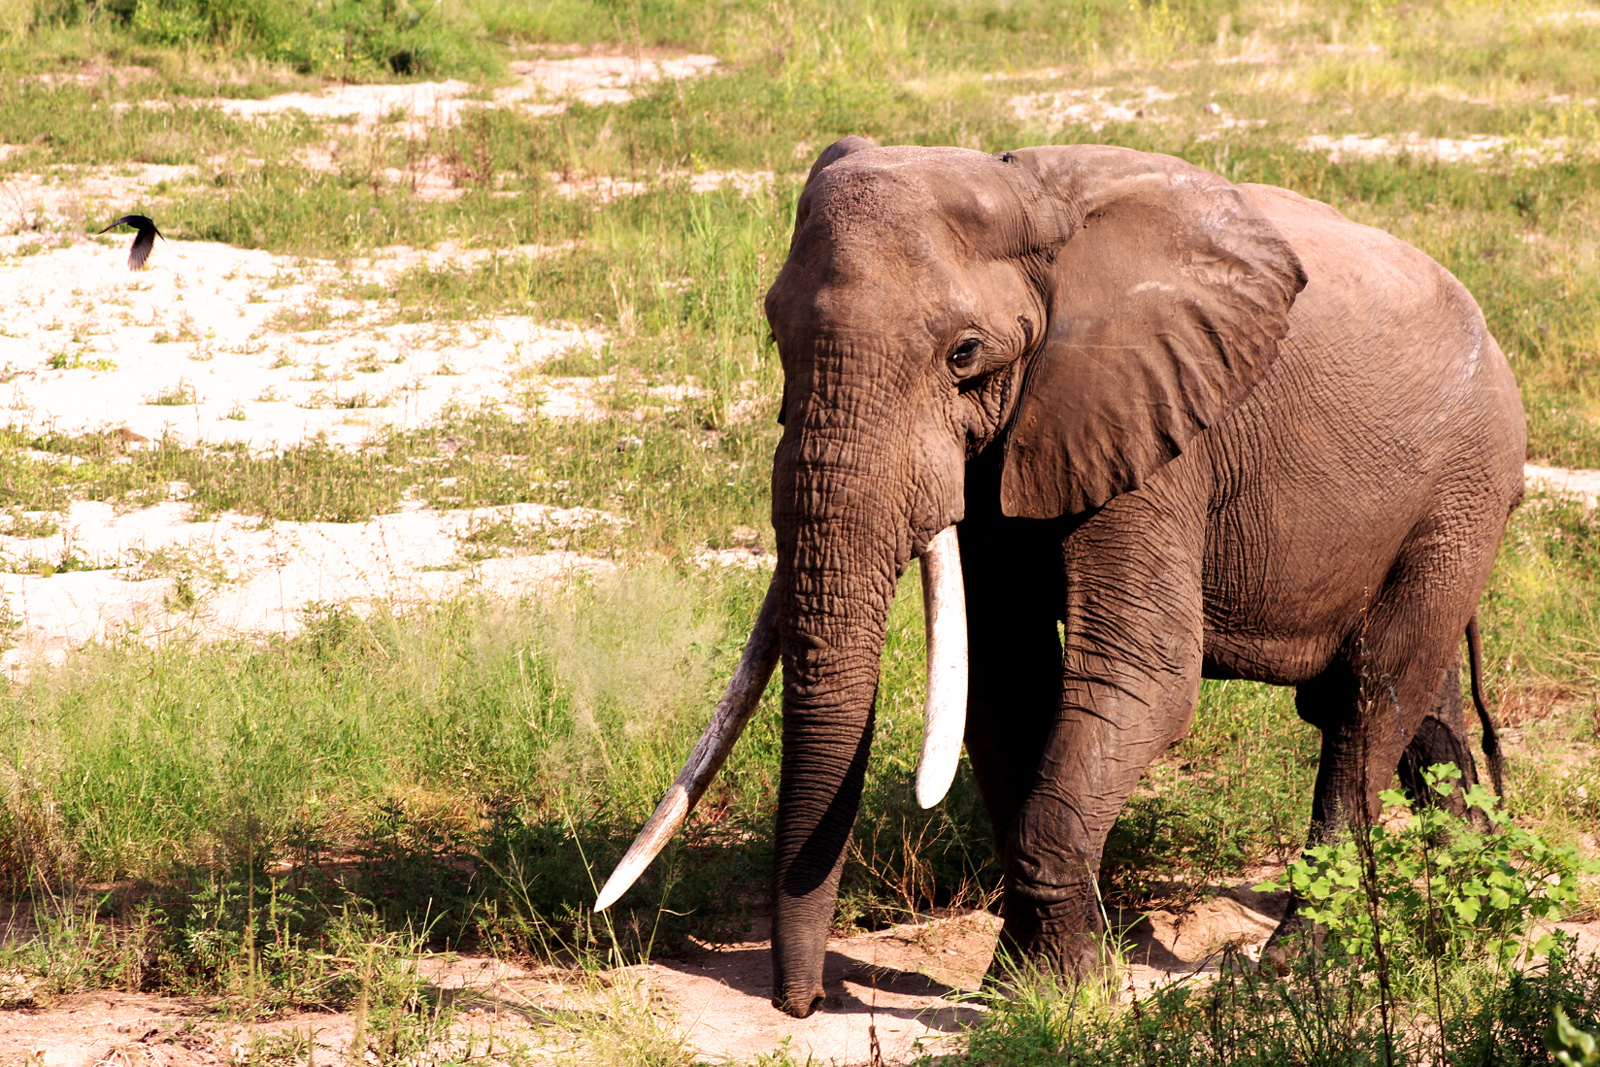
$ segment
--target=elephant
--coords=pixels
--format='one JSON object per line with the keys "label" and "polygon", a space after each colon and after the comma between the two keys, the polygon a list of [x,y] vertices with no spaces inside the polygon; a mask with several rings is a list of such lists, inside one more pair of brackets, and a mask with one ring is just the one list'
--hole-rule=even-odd
{"label": "elephant", "polygon": [[[782,748],[772,889],[773,1006],[803,1019],[821,1005],[824,950],[870,751],[887,613],[905,567],[921,560],[929,641],[927,713],[916,795],[928,807],[948,789],[963,743],[994,832],[1003,873],[1001,945],[1020,959],[1068,976],[1098,967],[1104,925],[1095,888],[1105,838],[1148,763],[1188,731],[1204,677],[1294,686],[1297,714],[1322,733],[1309,841],[1375,818],[1378,792],[1436,761],[1455,760],[1474,781],[1459,678],[1463,634],[1478,678],[1477,608],[1509,516],[1522,498],[1526,431],[1517,385],[1476,303],[1454,276],[1415,248],[1289,190],[1229,180],[1174,157],[1088,144],[989,153],[956,148],[884,147],[850,136],[822,152],[801,191],[789,253],[764,302],[785,377],[771,487],[778,564],[743,659],[694,753],[596,901],[608,907],[662,847],[717,771],[781,660]],[[1293,901],[1277,936],[1306,927]],[[1490,730],[1484,748],[1499,779]]]}

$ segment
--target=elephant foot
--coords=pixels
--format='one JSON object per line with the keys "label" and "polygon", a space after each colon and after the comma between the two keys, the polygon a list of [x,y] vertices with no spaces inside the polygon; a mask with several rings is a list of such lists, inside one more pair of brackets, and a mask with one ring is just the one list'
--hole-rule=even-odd
{"label": "elephant foot", "polygon": [[994,957],[986,974],[985,983],[1007,989],[1049,978],[1073,987],[1110,978],[1115,970],[1115,953],[1097,921],[1086,926],[1082,905],[1048,906],[1024,909],[1008,906],[1006,919]]}
{"label": "elephant foot", "polygon": [[1305,917],[1299,910],[1299,899],[1291,898],[1286,913],[1262,950],[1259,962],[1261,969],[1281,977],[1289,972],[1295,961],[1310,953],[1320,952],[1325,933],[1324,929]]}

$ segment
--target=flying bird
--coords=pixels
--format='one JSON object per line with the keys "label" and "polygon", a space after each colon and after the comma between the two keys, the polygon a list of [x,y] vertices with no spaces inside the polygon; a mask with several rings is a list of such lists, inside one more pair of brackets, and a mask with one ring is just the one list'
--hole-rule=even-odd
{"label": "flying bird", "polygon": [[162,236],[151,219],[141,215],[125,215],[98,233],[103,234],[122,225],[132,226],[137,232],[130,248],[128,260],[129,269],[136,271],[143,269],[150,254],[157,236]]}

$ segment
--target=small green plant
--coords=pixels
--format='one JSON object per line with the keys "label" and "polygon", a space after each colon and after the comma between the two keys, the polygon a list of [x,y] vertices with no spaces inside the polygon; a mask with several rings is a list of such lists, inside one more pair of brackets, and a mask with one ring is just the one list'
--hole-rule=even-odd
{"label": "small green plant", "polygon": [[1558,845],[1512,824],[1493,793],[1478,783],[1459,796],[1467,811],[1481,813],[1490,831],[1477,830],[1445,805],[1458,792],[1461,773],[1453,764],[1441,764],[1424,771],[1425,784],[1437,799],[1424,807],[1396,789],[1382,792],[1381,801],[1397,815],[1389,825],[1376,825],[1339,841],[1314,846],[1288,868],[1283,879],[1263,883],[1258,890],[1293,889],[1305,902],[1303,914],[1326,930],[1330,948],[1373,963],[1385,951],[1395,972],[1422,971],[1402,964],[1429,964],[1438,959],[1509,965],[1518,955],[1543,956],[1553,947],[1554,935],[1542,934],[1530,948],[1527,942],[1536,922],[1558,919],[1565,904],[1578,896],[1578,874],[1600,868],[1569,845]]}
{"label": "small green plant", "polygon": [[110,371],[117,369],[117,364],[109,358],[84,359],[81,352],[60,351],[51,355],[45,364],[48,368],[54,370],[85,369],[96,371]]}
{"label": "small green plant", "polygon": [[193,385],[185,379],[181,379],[178,383],[170,388],[164,389],[146,400],[144,403],[155,406],[185,406],[194,404],[199,401]]}
{"label": "small green plant", "polygon": [[60,514],[52,512],[29,513],[18,507],[12,507],[3,514],[6,516],[4,529],[0,529],[0,534],[11,537],[23,539],[37,539],[51,536],[60,529],[59,522]]}

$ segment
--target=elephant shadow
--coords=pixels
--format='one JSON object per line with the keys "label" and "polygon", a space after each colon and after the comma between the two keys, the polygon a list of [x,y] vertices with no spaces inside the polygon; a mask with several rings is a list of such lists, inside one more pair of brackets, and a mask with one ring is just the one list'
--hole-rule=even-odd
{"label": "elephant shadow", "polygon": [[[984,1013],[976,1005],[959,1000],[966,991],[917,970],[909,970],[890,965],[871,963],[831,950],[826,954],[823,970],[824,1001],[820,1010],[829,1014],[856,1015],[868,1014],[917,1022],[935,1031],[954,1032],[979,1020]],[[655,967],[693,979],[711,979],[766,1006],[771,999],[771,950],[762,945],[730,949],[681,960],[656,960]]]}

